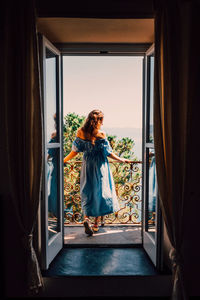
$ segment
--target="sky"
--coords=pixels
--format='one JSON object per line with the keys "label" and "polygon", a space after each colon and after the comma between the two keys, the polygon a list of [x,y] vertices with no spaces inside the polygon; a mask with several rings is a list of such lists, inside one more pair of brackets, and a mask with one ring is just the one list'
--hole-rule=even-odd
{"label": "sky", "polygon": [[104,115],[104,123],[102,128],[142,128],[142,65],[143,57],[139,56],[63,56],[63,110],[64,116],[71,111],[81,115],[87,116],[90,111],[94,109],[99,109],[103,111]]}

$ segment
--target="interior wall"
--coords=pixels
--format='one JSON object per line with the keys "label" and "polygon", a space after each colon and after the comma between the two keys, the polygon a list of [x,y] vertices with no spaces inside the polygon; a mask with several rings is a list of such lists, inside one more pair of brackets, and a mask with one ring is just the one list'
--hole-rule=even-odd
{"label": "interior wall", "polygon": [[154,18],[132,19],[110,19],[88,18],[38,18],[37,23],[38,31],[44,35],[53,43],[148,43],[152,44],[154,41]]}

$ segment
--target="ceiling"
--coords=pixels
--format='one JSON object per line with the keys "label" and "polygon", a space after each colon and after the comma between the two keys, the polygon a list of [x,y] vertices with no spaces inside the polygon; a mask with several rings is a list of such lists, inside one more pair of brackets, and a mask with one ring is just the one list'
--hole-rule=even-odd
{"label": "ceiling", "polygon": [[154,43],[154,19],[150,18],[140,19],[109,19],[87,18],[50,18],[38,18],[37,23],[38,31],[44,35],[53,43]]}

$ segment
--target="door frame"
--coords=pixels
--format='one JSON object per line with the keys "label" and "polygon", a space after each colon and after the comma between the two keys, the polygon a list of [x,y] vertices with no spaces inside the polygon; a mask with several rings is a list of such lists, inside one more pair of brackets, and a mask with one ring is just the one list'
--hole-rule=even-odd
{"label": "door frame", "polygon": [[[77,56],[75,55],[88,56],[96,55],[99,56],[142,56],[144,57],[152,46],[152,44],[144,43],[146,44],[108,44],[110,43],[102,44],[86,44],[82,43],[78,44],[69,44],[71,43],[61,44],[55,43],[54,47],[58,48],[61,54],[61,95],[62,99],[61,104],[61,112],[63,115],[63,56],[68,55]],[[162,264],[158,260],[162,261],[162,254],[157,260],[157,268],[160,269]],[[162,253],[162,241],[160,241],[159,245],[157,245],[159,253]],[[160,221],[162,225],[162,216],[159,208],[159,213],[157,217]],[[144,110],[144,102],[145,88],[143,83],[143,110]],[[143,231],[144,223],[143,219],[144,215],[143,216],[144,207],[142,210],[142,233]],[[145,80],[144,76],[145,66],[145,62],[143,65],[143,82]],[[144,157],[143,154],[144,145],[142,145],[142,157]],[[143,122],[143,129],[142,131],[144,135],[144,119]],[[62,222],[63,228],[63,234],[64,232],[64,221]],[[144,241],[143,234],[142,235],[142,246]],[[142,194],[144,193],[144,188],[142,188]],[[144,141],[144,136],[143,136],[141,141]],[[142,166],[144,169],[144,160]],[[144,198],[142,195],[143,203],[144,203]],[[143,178],[144,178],[144,174],[142,169]],[[61,122],[62,126],[63,128],[63,122]],[[158,229],[161,231],[161,227]],[[62,179],[64,177],[62,174]],[[64,236],[63,241],[64,243]],[[143,115],[144,117],[144,111]],[[62,185],[63,187],[63,182]]]}
{"label": "door frame", "polygon": [[[41,225],[41,266],[43,270],[48,269],[49,265],[54,258],[63,247],[64,241],[64,233],[63,210],[64,205],[63,196],[63,170],[62,166],[63,158],[62,126],[62,105],[61,76],[61,53],[44,35],[38,34],[39,41],[40,59],[40,71],[42,99],[43,123],[43,140],[44,150],[43,171],[42,191],[41,200],[40,211],[41,219],[40,221]],[[51,148],[59,149],[59,168],[58,172],[59,176],[59,185],[58,192],[57,196],[59,200],[58,227],[58,232],[49,239],[48,232],[48,206],[47,183],[46,179],[47,177],[47,170],[46,165],[47,149]],[[45,68],[46,64],[46,48],[56,55],[56,113],[58,113],[58,122],[56,123],[58,126],[57,130],[59,139],[56,143],[49,144],[46,137],[46,112],[47,114],[46,105],[46,72]]]}
{"label": "door frame", "polygon": [[143,214],[142,222],[143,232],[142,236],[143,240],[143,247],[155,266],[157,270],[162,271],[163,269],[163,221],[158,192],[157,193],[155,227],[155,239],[148,231],[148,209],[147,205],[148,197],[148,193],[147,186],[149,178],[148,174],[149,168],[147,165],[149,162],[149,150],[154,148],[154,143],[150,143],[148,139],[149,137],[149,126],[148,128],[150,113],[150,56],[155,52],[154,47],[155,49],[154,43],[146,52],[144,57],[143,74],[143,140],[143,186],[142,190],[143,208],[142,210]]}

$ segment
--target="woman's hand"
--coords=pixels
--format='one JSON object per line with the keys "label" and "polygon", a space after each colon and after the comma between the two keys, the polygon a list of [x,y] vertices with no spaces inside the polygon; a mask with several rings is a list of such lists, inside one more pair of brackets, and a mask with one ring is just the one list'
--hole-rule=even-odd
{"label": "woman's hand", "polygon": [[128,159],[123,158],[119,159],[122,160],[119,162],[126,163],[131,163],[132,161]]}
{"label": "woman's hand", "polygon": [[122,158],[118,156],[112,152],[110,153],[112,154],[108,155],[109,157],[114,159],[118,161],[118,162],[125,163],[131,163],[132,161],[128,159]]}

